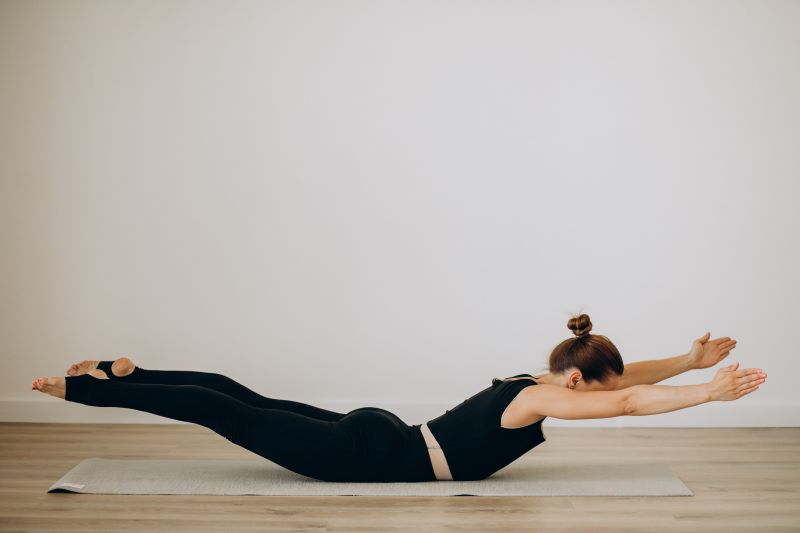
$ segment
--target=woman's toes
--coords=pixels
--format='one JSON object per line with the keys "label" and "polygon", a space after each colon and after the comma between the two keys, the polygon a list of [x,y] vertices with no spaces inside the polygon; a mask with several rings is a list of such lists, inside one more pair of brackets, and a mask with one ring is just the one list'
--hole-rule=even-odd
{"label": "woman's toes", "polygon": [[51,378],[38,378],[34,381],[34,385],[37,390],[62,399],[65,399],[65,379],[62,377],[53,377]]}
{"label": "woman's toes", "polygon": [[109,379],[108,375],[103,371],[98,369],[93,369],[86,373],[96,378],[103,379]]}
{"label": "woman's toes", "polygon": [[76,376],[88,373],[90,371],[96,368],[99,363],[99,360],[85,360],[78,363],[72,364],[68,370],[67,369],[67,374],[71,376]]}

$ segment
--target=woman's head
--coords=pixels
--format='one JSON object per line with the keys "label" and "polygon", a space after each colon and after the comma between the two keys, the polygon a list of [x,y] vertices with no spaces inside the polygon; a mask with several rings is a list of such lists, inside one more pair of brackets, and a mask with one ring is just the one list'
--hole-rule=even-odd
{"label": "woman's head", "polygon": [[567,387],[579,390],[611,390],[616,389],[624,369],[624,365],[621,355],[613,343],[604,335],[591,334],[592,324],[588,314],[580,314],[569,319],[566,326],[573,332],[573,336],[559,343],[553,350],[549,358],[549,371],[554,380],[565,379]]}

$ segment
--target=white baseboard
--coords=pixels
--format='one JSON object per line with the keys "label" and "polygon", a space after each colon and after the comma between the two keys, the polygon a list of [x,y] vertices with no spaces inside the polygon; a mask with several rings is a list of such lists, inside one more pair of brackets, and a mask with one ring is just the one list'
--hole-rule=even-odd
{"label": "white baseboard", "polygon": [[[647,416],[629,416],[605,419],[585,420],[562,420],[551,418],[545,419],[544,426],[564,427],[800,427],[800,404],[752,404],[732,402],[715,402],[673,412]],[[0,400],[0,422],[74,423],[185,423],[179,421],[125,408],[107,407],[95,407],[54,399],[45,398],[38,400]],[[430,403],[426,404],[388,403],[377,404],[368,402],[361,405],[371,405],[392,411],[409,424],[418,424],[436,417],[453,407],[453,403]],[[327,402],[322,407],[345,413],[356,408],[351,402],[339,404]]]}

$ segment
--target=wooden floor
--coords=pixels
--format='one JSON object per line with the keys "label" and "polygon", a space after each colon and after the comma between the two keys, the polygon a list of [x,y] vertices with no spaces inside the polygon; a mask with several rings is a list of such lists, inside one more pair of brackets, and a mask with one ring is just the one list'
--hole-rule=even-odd
{"label": "wooden floor", "polygon": [[531,452],[541,461],[571,457],[578,461],[626,460],[632,462],[665,462],[694,491],[695,497],[420,497],[175,496],[47,494],[46,489],[69,469],[86,457],[129,458],[258,458],[207,429],[189,425],[47,424],[0,423],[0,530],[5,531],[276,531],[596,531],[800,531],[800,428],[629,428],[625,429],[544,427],[548,440]]}

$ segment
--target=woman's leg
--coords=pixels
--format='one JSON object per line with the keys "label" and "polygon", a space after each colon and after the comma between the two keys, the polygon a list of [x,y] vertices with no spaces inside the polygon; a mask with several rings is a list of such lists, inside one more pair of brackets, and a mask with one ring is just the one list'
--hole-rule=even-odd
{"label": "woman's leg", "polygon": [[94,406],[130,408],[177,420],[199,424],[214,431],[232,442],[299,474],[323,480],[338,481],[374,480],[378,470],[375,453],[366,446],[364,427],[357,423],[361,412],[339,421],[323,420],[284,409],[255,407],[218,391],[192,384],[171,385],[126,382],[122,380],[98,379],[89,375],[66,377],[65,400]]}
{"label": "woman's leg", "polygon": [[149,384],[180,385],[197,385],[223,393],[249,405],[256,407],[270,409],[281,409],[321,420],[334,421],[341,419],[347,413],[341,413],[294,401],[266,397],[257,393],[227,376],[221,374],[197,371],[173,370],[148,370],[134,365],[133,371],[129,374],[124,376],[116,376],[112,371],[112,361],[101,361],[97,366],[98,370],[103,370],[110,379],[132,383]]}

